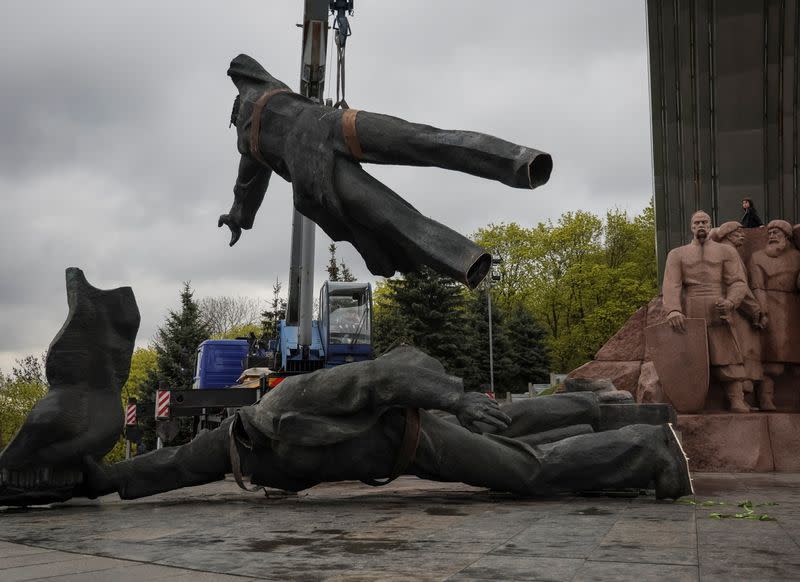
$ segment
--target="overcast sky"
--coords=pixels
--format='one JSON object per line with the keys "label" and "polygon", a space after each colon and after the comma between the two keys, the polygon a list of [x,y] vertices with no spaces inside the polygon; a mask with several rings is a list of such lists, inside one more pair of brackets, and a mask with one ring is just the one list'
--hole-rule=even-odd
{"label": "overcast sky", "polygon": [[[298,88],[302,0],[244,1],[31,2],[10,0],[0,9],[0,201],[0,368],[9,371],[15,357],[43,352],[65,319],[64,268],[78,265],[96,287],[132,286],[142,317],[137,344],[146,345],[170,308],[176,308],[182,281],[191,281],[196,298],[221,295],[269,297],[274,279],[287,280],[292,207],[290,186],[275,175],[254,227],[231,249],[228,230],[216,228],[217,216],[229,210],[238,161],[234,129],[227,126],[235,89],[225,72],[231,59],[243,51],[260,61],[274,76]],[[366,168],[427,215],[467,235],[486,224],[515,221],[527,227],[578,208],[601,213],[614,206],[635,213],[645,207],[652,192],[645,0],[499,0],[492,2],[465,0],[357,0],[347,55],[347,100],[351,106],[437,126],[480,131],[551,153],[555,162],[552,178],[545,186],[531,192],[439,169],[372,167]],[[317,228],[316,290],[324,279],[329,238]],[[358,277],[373,279],[350,244],[341,242],[339,253]]]}

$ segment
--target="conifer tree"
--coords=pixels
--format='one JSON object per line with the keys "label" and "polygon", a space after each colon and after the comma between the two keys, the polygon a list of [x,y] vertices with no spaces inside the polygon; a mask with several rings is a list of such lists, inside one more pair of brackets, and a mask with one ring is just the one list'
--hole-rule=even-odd
{"label": "conifer tree", "polygon": [[179,311],[170,310],[168,317],[163,326],[158,329],[154,341],[154,347],[157,353],[159,380],[165,388],[177,390],[189,389],[192,384],[194,373],[194,361],[197,348],[209,335],[208,329],[202,320],[200,311],[197,303],[194,299],[190,284],[186,281],[180,295],[181,307]]}
{"label": "conifer tree", "polygon": [[[515,360],[515,352],[517,348],[510,339],[503,311],[493,295],[492,310],[492,348],[495,392],[499,395],[515,391],[513,384],[520,372],[519,368]],[[472,309],[473,323],[476,336],[476,341],[473,353],[473,360],[476,366],[476,377],[469,384],[477,384],[476,388],[488,389],[491,385],[489,341],[488,292],[487,286],[483,285],[473,293]]]}
{"label": "conifer tree", "polygon": [[[155,401],[155,391],[159,389],[182,390],[191,388],[194,375],[196,349],[209,335],[207,327],[203,323],[199,307],[195,300],[189,283],[185,282],[180,295],[181,306],[179,311],[170,310],[165,322],[156,332],[153,343],[156,354],[157,367],[149,371],[147,378],[141,385],[140,392],[143,401],[150,402]],[[155,438],[151,429],[153,420],[144,419],[144,443],[150,451],[154,446]],[[191,431],[189,419],[181,419],[181,432],[173,444],[189,441]]]}
{"label": "conifer tree", "polygon": [[335,243],[331,243],[328,248],[330,255],[329,262],[326,268],[328,275],[328,280],[336,282],[349,282],[356,281],[356,277],[351,272],[348,266],[344,262],[340,260],[337,263],[336,250],[337,248]]}
{"label": "conifer tree", "polygon": [[330,255],[328,266],[326,268],[328,275],[328,281],[339,281],[339,273],[340,273],[336,255],[336,245],[332,242],[328,248]]}
{"label": "conifer tree", "polygon": [[467,307],[467,296],[462,286],[426,267],[416,272],[407,273],[400,279],[387,279],[385,297],[380,297],[383,303],[376,312],[381,314],[376,318],[373,340],[377,352],[383,352],[400,342],[410,343],[442,362],[448,373],[465,379],[465,384],[477,388],[474,381],[476,368],[473,359],[474,334],[471,316]]}

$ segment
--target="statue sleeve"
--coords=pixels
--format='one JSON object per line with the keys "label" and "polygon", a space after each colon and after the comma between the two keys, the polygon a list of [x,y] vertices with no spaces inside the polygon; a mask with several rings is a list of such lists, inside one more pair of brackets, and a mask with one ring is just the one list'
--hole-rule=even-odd
{"label": "statue sleeve", "polygon": [[237,179],[234,188],[234,202],[231,208],[230,213],[240,228],[247,229],[252,228],[256,214],[263,200],[272,174],[272,170],[248,155],[242,155],[239,166]]}
{"label": "statue sleeve", "polygon": [[750,286],[756,299],[761,306],[762,312],[766,314],[767,305],[765,289],[766,287],[766,278],[763,270],[756,260],[751,259],[748,265],[748,270],[750,277]]}
{"label": "statue sleeve", "polygon": [[726,298],[733,302],[734,306],[737,307],[742,303],[749,290],[746,272],[740,259],[737,252],[731,248],[725,248],[729,251],[724,258],[723,269],[724,282],[726,286]]}
{"label": "statue sleeve", "polygon": [[663,305],[667,312],[678,311],[682,313],[683,311],[681,304],[681,294],[683,285],[682,274],[682,268],[679,254],[677,253],[675,249],[668,254],[666,262],[662,287]]}

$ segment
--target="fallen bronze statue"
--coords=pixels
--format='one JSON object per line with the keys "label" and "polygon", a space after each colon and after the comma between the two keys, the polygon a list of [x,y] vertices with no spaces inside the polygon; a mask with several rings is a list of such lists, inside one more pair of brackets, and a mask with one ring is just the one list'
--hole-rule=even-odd
{"label": "fallen bronze statue", "polygon": [[288,86],[271,76],[258,62],[244,54],[232,60],[228,73],[238,90],[231,122],[236,126],[241,157],[231,210],[219,218],[218,226],[227,225],[231,231],[231,246],[239,240],[242,229],[251,229],[273,172],[292,183],[294,206],[299,212],[320,226],[333,241],[348,241],[358,250],[372,274],[390,277],[397,271],[410,272],[424,265],[474,288],[488,272],[492,258],[482,248],[453,230],[421,214],[403,198],[362,169],[361,163],[440,167],[494,180],[515,188],[532,189],[547,182],[553,167],[551,155],[477,132],[444,130],[366,111],[332,109],[291,91]]}
{"label": "fallen bronze statue", "polygon": [[[100,462],[122,432],[120,390],[128,374],[139,314],[130,288],[101,291],[88,284],[79,269],[67,269],[68,319],[50,346],[46,365],[50,391],[32,410],[18,434],[0,455],[0,505],[30,505],[61,501],[78,496],[93,498],[116,491],[123,500],[220,480],[232,472],[240,484],[247,475],[253,484],[297,492],[328,481],[357,480],[377,485],[400,475],[468,484],[528,496],[628,488],[654,488],[657,498],[677,498],[692,492],[687,460],[670,425],[632,425],[616,430],[599,431],[598,397],[588,392],[534,398],[502,408],[483,394],[464,391],[461,379],[447,375],[439,362],[410,346],[400,346],[377,359],[288,378],[254,405],[243,408],[216,430],[202,432],[186,445],[164,448],[108,466]],[[429,410],[449,412],[452,418],[437,415]]]}

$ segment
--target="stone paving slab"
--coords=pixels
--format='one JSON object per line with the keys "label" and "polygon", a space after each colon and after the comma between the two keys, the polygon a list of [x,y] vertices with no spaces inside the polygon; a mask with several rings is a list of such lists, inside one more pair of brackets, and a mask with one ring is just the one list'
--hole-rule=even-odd
{"label": "stone paving slab", "polygon": [[[697,475],[695,504],[658,501],[652,498],[571,497],[531,500],[465,486],[401,478],[380,490],[357,483],[327,484],[292,497],[245,493],[229,481],[123,502],[115,496],[26,509],[0,508],[0,582],[27,580],[114,582],[162,580],[183,582],[271,580],[282,581],[391,581],[616,580],[688,580],[800,580],[800,474],[714,474]],[[733,514],[742,511],[736,504],[746,499],[763,504],[753,510],[776,517],[777,521],[709,518],[711,513]]]}

